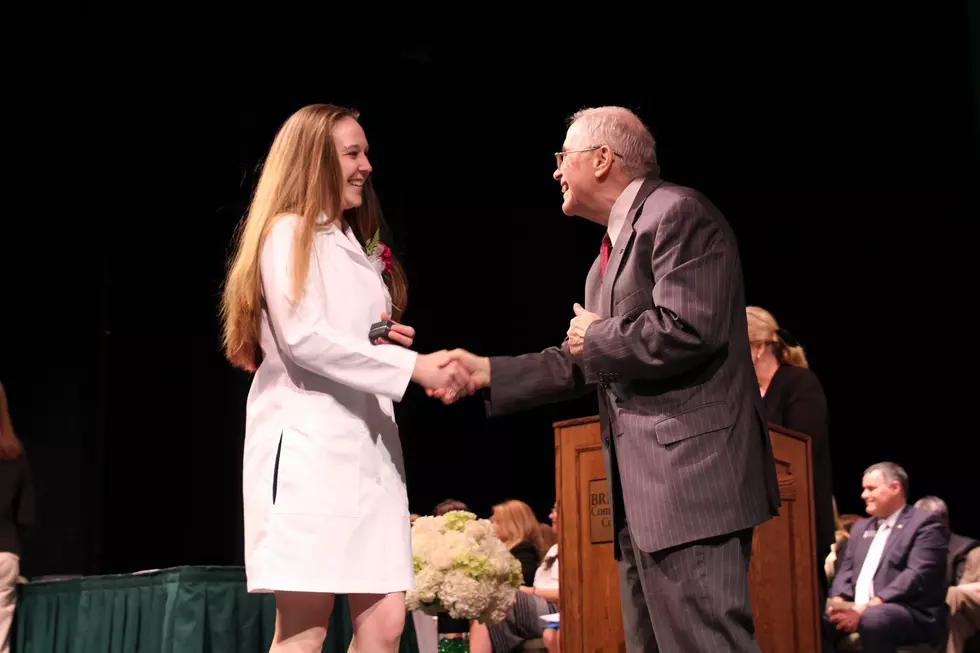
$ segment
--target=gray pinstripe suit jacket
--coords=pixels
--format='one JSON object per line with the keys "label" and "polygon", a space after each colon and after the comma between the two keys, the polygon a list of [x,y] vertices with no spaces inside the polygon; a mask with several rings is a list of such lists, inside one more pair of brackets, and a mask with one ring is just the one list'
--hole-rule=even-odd
{"label": "gray pinstripe suit jacket", "polygon": [[582,357],[571,356],[566,344],[529,355],[491,358],[491,384],[487,396],[487,414],[494,416],[574,396],[594,386],[598,389],[603,441],[617,530],[627,518],[635,547],[652,552],[758,525],[777,513],[779,502],[775,468],[758,386],[750,359],[741,263],[733,231],[717,209],[696,191],[649,177],[642,185],[610,257],[604,278],[596,259],[586,281],[586,309],[601,317],[588,328]]}

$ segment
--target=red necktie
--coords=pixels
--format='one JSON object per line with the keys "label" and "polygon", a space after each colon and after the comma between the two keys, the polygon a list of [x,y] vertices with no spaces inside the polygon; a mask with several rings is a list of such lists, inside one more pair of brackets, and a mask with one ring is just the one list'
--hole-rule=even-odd
{"label": "red necktie", "polygon": [[611,240],[607,232],[603,239],[600,250],[600,265],[601,275],[604,276],[612,246]]}

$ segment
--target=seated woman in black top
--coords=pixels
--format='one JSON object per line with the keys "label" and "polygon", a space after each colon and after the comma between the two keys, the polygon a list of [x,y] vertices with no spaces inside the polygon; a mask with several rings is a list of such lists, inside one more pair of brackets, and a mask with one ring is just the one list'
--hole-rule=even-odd
{"label": "seated woman in black top", "polygon": [[32,524],[34,509],[33,488],[30,470],[22,444],[14,432],[2,383],[0,385],[0,652],[5,653],[10,650],[10,632],[14,617],[16,598],[16,583],[20,573],[20,558],[25,536]]}
{"label": "seated woman in black top", "polygon": [[824,561],[835,541],[828,412],[827,402],[821,383],[810,369],[802,346],[785,330],[780,328],[774,317],[762,308],[751,306],[746,309],[751,354],[767,415],[770,422],[810,436],[812,444],[814,487],[814,506],[817,541],[818,577],[822,600],[826,598],[827,580],[823,571]]}
{"label": "seated woman in black top", "polygon": [[494,525],[497,535],[521,564],[523,575],[523,586],[532,586],[537,568],[547,549],[538,526],[538,521],[533,511],[528,504],[517,500],[509,500],[493,506],[490,520]]}
{"label": "seated woman in black top", "polygon": [[[553,557],[543,562],[544,554],[549,552],[537,520],[530,506],[521,501],[511,500],[494,506],[491,518],[497,535],[521,563],[523,576],[522,587],[516,602],[503,622],[488,627],[475,621],[471,623],[470,638],[470,650],[474,653],[508,653],[519,650],[525,638],[541,636],[543,627],[540,616],[557,611],[557,589],[539,590],[545,593],[540,595],[535,583],[536,576],[543,578],[557,563],[557,547],[554,547]],[[557,524],[557,503],[552,513],[552,521]],[[539,573],[539,566],[546,570]]]}

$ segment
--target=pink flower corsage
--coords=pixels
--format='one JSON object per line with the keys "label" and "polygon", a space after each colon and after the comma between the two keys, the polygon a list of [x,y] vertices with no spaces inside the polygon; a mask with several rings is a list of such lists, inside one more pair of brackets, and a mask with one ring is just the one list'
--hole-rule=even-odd
{"label": "pink flower corsage", "polygon": [[392,253],[390,248],[380,240],[380,233],[379,231],[365,244],[365,251],[369,260],[378,272],[387,281],[390,277],[393,265],[391,257]]}

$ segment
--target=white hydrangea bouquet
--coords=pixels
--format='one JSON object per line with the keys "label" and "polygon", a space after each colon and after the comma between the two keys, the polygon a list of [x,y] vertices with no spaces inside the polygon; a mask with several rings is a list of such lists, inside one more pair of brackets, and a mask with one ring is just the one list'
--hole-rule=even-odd
{"label": "white hydrangea bouquet", "polygon": [[420,610],[431,615],[446,611],[453,619],[476,619],[486,624],[500,623],[516,600],[516,593],[522,582],[521,565],[498,538],[490,521],[477,519],[475,514],[463,511],[452,511],[438,517],[418,517],[412,526],[412,542],[414,565],[416,576],[416,589],[407,592],[406,601],[408,610]]}

